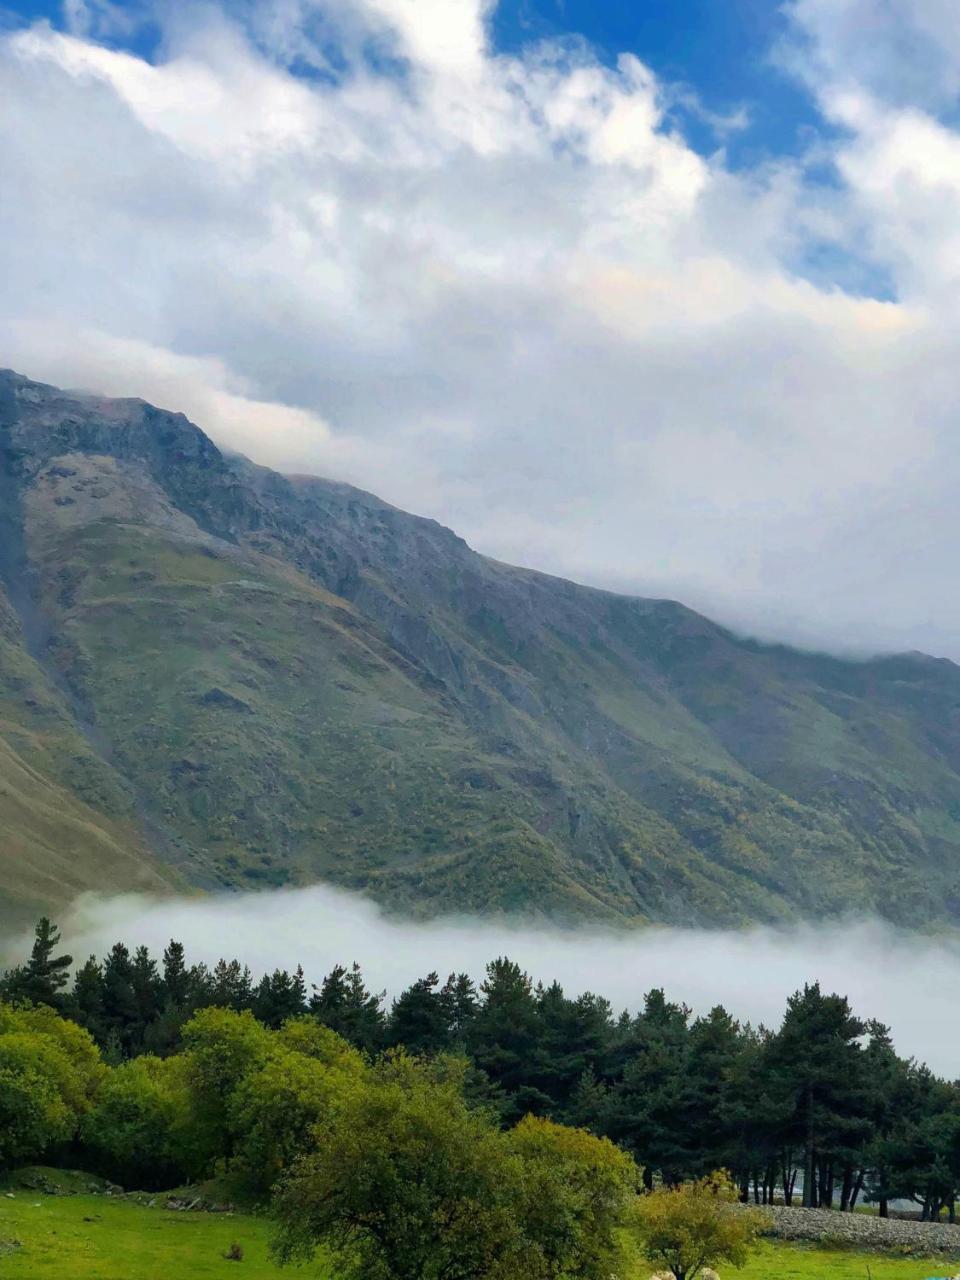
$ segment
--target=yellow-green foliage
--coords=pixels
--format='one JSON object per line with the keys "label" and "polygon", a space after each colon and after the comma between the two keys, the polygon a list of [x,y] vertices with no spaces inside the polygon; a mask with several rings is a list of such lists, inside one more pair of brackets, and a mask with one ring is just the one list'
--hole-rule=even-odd
{"label": "yellow-green foliage", "polygon": [[563,1275],[591,1280],[607,1280],[611,1275],[622,1274],[625,1266],[620,1229],[638,1188],[639,1171],[633,1159],[607,1139],[600,1139],[583,1130],[564,1126],[543,1118],[527,1116],[506,1137],[507,1146],[522,1158],[524,1168],[520,1189],[522,1212],[528,1234],[539,1242],[546,1260],[563,1261]]}
{"label": "yellow-green foliage", "polygon": [[272,1038],[271,1050],[262,1065],[244,1075],[231,1096],[228,1111],[230,1130],[235,1136],[233,1171],[248,1190],[268,1191],[282,1171],[313,1145],[316,1127],[328,1122],[362,1080],[366,1068],[361,1056],[336,1034],[309,1017],[292,1020]]}
{"label": "yellow-green foliage", "polygon": [[668,1269],[677,1280],[693,1280],[706,1268],[728,1263],[735,1267],[744,1266],[767,1218],[761,1211],[742,1207],[738,1203],[737,1189],[725,1172],[720,1171],[706,1178],[656,1190],[637,1201],[632,1217],[632,1229],[644,1254],[653,1262]]}
{"label": "yellow-green foliage", "polygon": [[280,1261],[309,1261],[320,1246],[330,1253],[342,1280],[418,1280],[423,1276],[455,1275],[462,1280],[543,1280],[556,1276],[606,1280],[621,1258],[617,1235],[633,1198],[638,1172],[631,1159],[606,1141],[544,1121],[529,1119],[513,1132],[501,1133],[491,1116],[466,1104],[454,1063],[428,1064],[400,1052],[389,1055],[353,1082],[316,1130],[316,1144],[281,1181],[275,1207],[280,1225],[275,1250]]}
{"label": "yellow-green foliage", "polygon": [[35,1159],[52,1146],[72,1139],[81,1118],[89,1108],[97,1088],[106,1073],[90,1034],[45,1008],[15,1008],[0,1003],[0,1167],[8,1167],[15,1162]]}
{"label": "yellow-green foliage", "polygon": [[219,1157],[233,1155],[233,1135],[230,1116],[232,1096],[246,1074],[258,1069],[268,1059],[271,1040],[270,1033],[247,1010],[241,1013],[219,1008],[208,1008],[197,1013],[183,1029],[185,1071],[191,1096],[193,1134],[198,1165],[202,1171]]}
{"label": "yellow-green foliage", "polygon": [[162,1188],[219,1171],[232,1175],[245,1191],[268,1192],[279,1173],[312,1144],[315,1126],[325,1121],[369,1070],[362,1056],[340,1037],[308,1016],[291,1020],[278,1032],[270,1032],[250,1014],[215,1007],[201,1011],[184,1028],[184,1050],[168,1060],[146,1055],[109,1069],[87,1031],[48,1008],[15,1008],[0,1003],[0,1168],[39,1159],[58,1144],[78,1138],[88,1165],[123,1185],[145,1189]]}
{"label": "yellow-green foliage", "polygon": [[96,1167],[126,1186],[147,1187],[173,1185],[189,1170],[194,1146],[191,1135],[193,1114],[183,1058],[160,1059],[146,1055],[119,1066],[102,1082],[94,1105],[81,1122],[80,1136]]}
{"label": "yellow-green foliage", "polygon": [[438,1082],[423,1066],[402,1054],[395,1054],[371,1070],[362,1087],[355,1088],[319,1132],[316,1146],[282,1182],[276,1205],[280,1227],[275,1250],[280,1261],[312,1259],[319,1244],[330,1248],[342,1280],[380,1280],[443,1273],[459,1258],[464,1260],[463,1277],[486,1275],[498,1258],[515,1266],[503,1276],[527,1274],[516,1262],[519,1239],[504,1189],[511,1177],[497,1133],[484,1115],[468,1110],[455,1083]]}

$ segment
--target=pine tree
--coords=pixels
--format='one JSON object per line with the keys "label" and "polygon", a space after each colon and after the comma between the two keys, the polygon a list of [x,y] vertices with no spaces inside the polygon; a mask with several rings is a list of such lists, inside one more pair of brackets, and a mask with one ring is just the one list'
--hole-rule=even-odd
{"label": "pine tree", "polygon": [[411,1054],[434,1055],[450,1046],[450,1005],[439,988],[439,976],[435,971],[415,982],[397,998],[393,1005],[386,1029],[387,1043],[394,1046],[403,1045]]}
{"label": "pine tree", "polygon": [[835,1173],[868,1129],[866,1092],[862,1069],[862,1051],[858,1042],[867,1025],[853,1014],[846,998],[835,994],[824,996],[817,982],[790,996],[782,1027],[771,1043],[770,1063],[784,1092],[792,1099],[791,1132],[804,1150],[803,1202],[805,1207],[832,1206]]}
{"label": "pine tree", "polygon": [[338,965],[325,978],[319,990],[315,987],[309,1005],[310,1012],[314,1014],[329,1027],[358,1047],[372,1054],[383,1046],[386,1021],[382,1007],[386,992],[370,993],[364,983],[360,966],[355,962],[349,971]]}
{"label": "pine tree", "polygon": [[267,1026],[277,1030],[287,1019],[305,1012],[305,986],[302,969],[298,969],[293,977],[286,970],[276,970],[270,975],[264,975],[254,994],[253,1005],[254,1015]]}
{"label": "pine tree", "polygon": [[475,985],[467,973],[454,974],[450,973],[440,994],[446,1006],[450,1046],[460,1052],[464,1052],[471,1028],[479,1006],[479,1001]]}
{"label": "pine tree", "polygon": [[552,1101],[536,1084],[542,1027],[530,977],[515,963],[504,956],[487,965],[487,976],[481,987],[483,1002],[473,1021],[468,1038],[468,1046],[478,1067],[505,1093],[506,1119],[513,1122],[528,1114],[548,1114]]}
{"label": "pine tree", "polygon": [[114,1047],[114,1051],[124,1057],[128,1057],[137,1044],[139,1029],[138,1004],[133,985],[133,967],[128,948],[121,942],[113,946],[104,963],[103,970],[103,1022],[107,1039]]}
{"label": "pine tree", "polygon": [[189,990],[189,977],[185,961],[185,950],[182,943],[171,940],[163,954],[163,993],[167,1001],[179,1009],[186,1006]]}
{"label": "pine tree", "polygon": [[45,1004],[59,1009],[63,1003],[62,992],[68,981],[69,971],[73,961],[72,956],[65,954],[55,955],[56,950],[62,940],[58,930],[47,917],[42,917],[36,925],[34,942],[29,960],[20,972],[19,991],[13,993],[38,1004]]}
{"label": "pine tree", "polygon": [[71,1015],[101,1043],[104,1037],[103,1016],[103,969],[92,954],[76,973],[70,1000]]}

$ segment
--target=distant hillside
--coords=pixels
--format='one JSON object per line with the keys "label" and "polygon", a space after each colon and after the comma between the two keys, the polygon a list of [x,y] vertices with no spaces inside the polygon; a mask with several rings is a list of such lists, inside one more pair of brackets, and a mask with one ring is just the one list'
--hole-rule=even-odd
{"label": "distant hillside", "polygon": [[960,667],[916,654],[856,663],[747,642],[676,603],[626,598],[500,564],[478,555],[450,531],[339,483],[281,476],[223,454],[187,419],[140,402],[68,394],[0,372],[0,908],[9,919],[61,904],[81,888],[280,885],[321,879],[369,891],[386,904],[415,912],[519,910],[580,918],[728,924],[867,909],[911,925],[960,917]]}

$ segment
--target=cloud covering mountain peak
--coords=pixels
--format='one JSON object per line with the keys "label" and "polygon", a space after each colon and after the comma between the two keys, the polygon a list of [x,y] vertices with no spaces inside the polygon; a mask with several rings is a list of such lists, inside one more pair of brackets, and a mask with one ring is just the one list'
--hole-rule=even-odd
{"label": "cloud covering mountain peak", "polygon": [[[798,156],[765,155],[748,168],[728,161],[721,128],[711,148],[693,147],[674,110],[678,89],[655,76],[637,49],[611,64],[574,36],[505,54],[491,40],[489,3],[410,4],[408,0],[260,1],[242,5],[142,9],[160,35],[148,59],[125,34],[132,10],[77,3],[63,31],[38,23],[0,40],[0,157],[13,199],[0,210],[3,361],[48,381],[155,399],[189,412],[221,442],[274,466],[344,478],[460,529],[482,551],[602,585],[681,598],[756,633],[842,648],[923,648],[956,656],[960,605],[950,587],[958,462],[953,444],[957,375],[955,328],[960,138],[947,108],[959,68],[946,7],[933,1],[796,0],[780,60],[808,85],[824,124]],[[929,64],[937,92],[924,92],[913,71]],[[879,38],[853,49],[865,22]]]}

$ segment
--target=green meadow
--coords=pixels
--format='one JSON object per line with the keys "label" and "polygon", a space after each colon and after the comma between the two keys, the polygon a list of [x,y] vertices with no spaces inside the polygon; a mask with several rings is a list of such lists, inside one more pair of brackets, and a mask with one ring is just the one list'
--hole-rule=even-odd
{"label": "green meadow", "polygon": [[[246,1280],[309,1275],[312,1280],[336,1280],[334,1274],[319,1261],[314,1267],[282,1270],[270,1261],[268,1251],[269,1222],[254,1215],[173,1211],[100,1195],[46,1195],[17,1189],[12,1200],[0,1193],[0,1276],[5,1280],[201,1280],[212,1278]],[[927,1276],[955,1274],[957,1264],[767,1243],[741,1272],[726,1269],[722,1276],[750,1280],[924,1280]],[[646,1280],[652,1268],[640,1263],[629,1280]],[[235,1243],[241,1246],[244,1258],[238,1263],[224,1257]],[[7,1245],[16,1239],[21,1247],[10,1250]]]}

